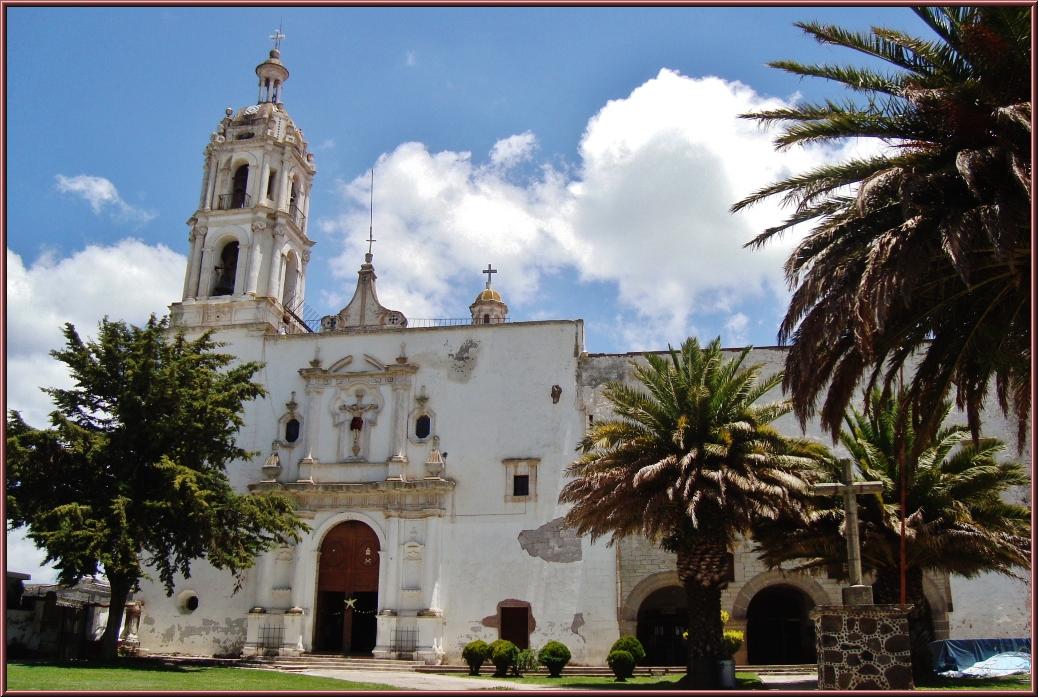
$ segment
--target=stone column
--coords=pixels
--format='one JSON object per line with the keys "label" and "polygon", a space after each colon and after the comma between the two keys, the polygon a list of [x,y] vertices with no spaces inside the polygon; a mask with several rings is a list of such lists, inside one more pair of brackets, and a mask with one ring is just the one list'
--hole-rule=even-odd
{"label": "stone column", "polygon": [[201,209],[207,208],[207,200],[209,189],[211,166],[212,158],[211,153],[208,153],[203,164],[203,176],[198,207]]}
{"label": "stone column", "polygon": [[386,589],[387,601],[385,605],[386,609],[396,612],[400,606],[400,531],[400,518],[395,516],[386,520],[387,526],[387,560]]}
{"label": "stone column", "polygon": [[264,222],[254,222],[252,226],[252,244],[250,248],[251,252],[248,262],[248,273],[245,292],[254,295],[260,295],[259,284],[260,267],[264,259],[268,255],[263,251],[268,237],[265,232],[268,225]]}
{"label": "stone column", "polygon": [[267,297],[276,297],[276,287],[273,282],[273,274],[274,264],[279,256],[279,251],[281,243],[285,236],[283,225],[276,224],[272,227],[267,228],[270,234],[264,244],[268,250],[264,255],[260,277],[261,279],[260,288]]}
{"label": "stone column", "polygon": [[203,208],[207,210],[213,209],[215,205],[215,196],[217,181],[219,176],[219,172],[216,155],[210,152],[209,160],[207,182],[207,189]]}
{"label": "stone column", "polygon": [[238,258],[235,273],[235,295],[245,295],[246,291],[247,269],[251,258],[252,244],[249,242],[239,243]]}
{"label": "stone column", "polygon": [[312,385],[307,385],[305,392],[308,402],[305,423],[305,439],[306,454],[299,463],[298,473],[298,481],[308,481],[313,482],[313,465],[320,461],[312,454],[319,434],[319,407],[323,393],[323,387]]}
{"label": "stone column", "polygon": [[183,291],[183,299],[186,300],[195,298],[196,294],[193,286],[197,283],[197,266],[200,260],[201,249],[203,242],[205,228],[200,228],[194,225],[189,232],[188,238],[190,245],[187,268],[186,270]]}
{"label": "stone column", "polygon": [[291,599],[293,607],[302,608],[308,607],[310,603],[306,595],[305,589],[307,574],[310,568],[317,569],[320,558],[320,547],[315,548],[308,554],[304,552],[297,545],[296,552],[296,565],[293,571]]}
{"label": "stone column", "polygon": [[305,650],[303,631],[305,623],[304,611],[298,607],[294,607],[285,611],[283,619],[283,640],[280,655],[297,656],[302,654]]}
{"label": "stone column", "polygon": [[265,552],[258,561],[257,568],[257,575],[255,604],[260,607],[269,608],[273,605],[272,590],[272,568],[276,554],[276,550]]}
{"label": "stone column", "polygon": [[196,289],[196,297],[209,297],[212,283],[213,263],[212,259],[215,252],[214,248],[210,246],[203,247],[200,265],[200,277],[198,285]]}
{"label": "stone column", "polygon": [[390,446],[390,456],[387,462],[391,465],[388,469],[388,479],[402,479],[406,478],[405,466],[407,462],[405,452],[406,432],[405,392],[409,385],[403,383],[398,374],[392,384],[393,404],[392,424]]}
{"label": "stone column", "polygon": [[818,688],[841,690],[914,690],[907,614],[911,605],[829,605],[816,607],[809,612],[815,623],[818,660]]}
{"label": "stone column", "polygon": [[431,610],[439,609],[438,585],[440,561],[440,519],[436,517],[425,518],[426,523],[425,542],[422,578],[422,584],[424,603],[425,608]]}
{"label": "stone column", "polygon": [[265,199],[264,195],[269,175],[269,166],[268,161],[270,150],[269,143],[264,149],[261,157],[261,161],[258,173],[259,174],[255,189],[254,200],[257,205],[262,205]]}

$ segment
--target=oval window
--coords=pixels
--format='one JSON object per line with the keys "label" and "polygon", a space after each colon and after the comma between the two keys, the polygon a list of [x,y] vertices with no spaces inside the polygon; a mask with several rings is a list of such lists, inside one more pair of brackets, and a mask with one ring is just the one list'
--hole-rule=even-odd
{"label": "oval window", "polygon": [[431,418],[427,415],[420,415],[415,422],[415,434],[416,438],[423,439],[429,436],[431,429]]}
{"label": "oval window", "polygon": [[300,423],[297,419],[291,419],[286,423],[284,440],[289,443],[293,443],[297,441],[299,437]]}

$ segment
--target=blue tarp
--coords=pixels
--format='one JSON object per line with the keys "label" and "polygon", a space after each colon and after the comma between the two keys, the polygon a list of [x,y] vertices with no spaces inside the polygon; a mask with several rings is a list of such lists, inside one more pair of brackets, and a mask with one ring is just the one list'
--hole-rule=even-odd
{"label": "blue tarp", "polygon": [[934,670],[938,673],[949,671],[961,671],[1000,653],[1015,652],[1031,653],[1030,638],[1010,638],[1008,639],[979,639],[943,640],[931,642],[930,647],[934,662]]}
{"label": "blue tarp", "polygon": [[1001,677],[1022,674],[1029,674],[1031,670],[1031,654],[1022,652],[1007,652],[998,654],[976,664],[961,671],[953,670],[940,673],[940,675],[948,677],[963,677],[978,678]]}

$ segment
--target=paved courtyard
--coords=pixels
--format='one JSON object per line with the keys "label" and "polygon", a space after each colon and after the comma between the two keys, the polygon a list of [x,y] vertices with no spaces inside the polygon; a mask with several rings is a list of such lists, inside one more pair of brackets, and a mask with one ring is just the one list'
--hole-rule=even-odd
{"label": "paved courtyard", "polygon": [[[502,680],[468,678],[434,674],[419,673],[408,671],[374,671],[339,669],[315,669],[304,671],[305,674],[354,681],[386,684],[403,689],[446,691],[502,689],[521,690],[542,690],[579,689],[516,683]],[[813,674],[763,675],[761,679],[768,689],[785,690],[810,690],[817,689],[817,675]]]}

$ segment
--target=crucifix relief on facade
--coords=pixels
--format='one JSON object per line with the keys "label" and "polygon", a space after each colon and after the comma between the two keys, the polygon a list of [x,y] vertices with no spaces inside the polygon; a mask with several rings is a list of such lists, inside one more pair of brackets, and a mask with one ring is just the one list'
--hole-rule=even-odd
{"label": "crucifix relief on facade", "polygon": [[381,408],[381,402],[376,391],[366,387],[357,387],[348,397],[344,394],[340,394],[333,407],[333,420],[339,431],[339,445],[338,452],[340,461],[359,460],[366,460],[371,427],[376,423],[378,413]]}

